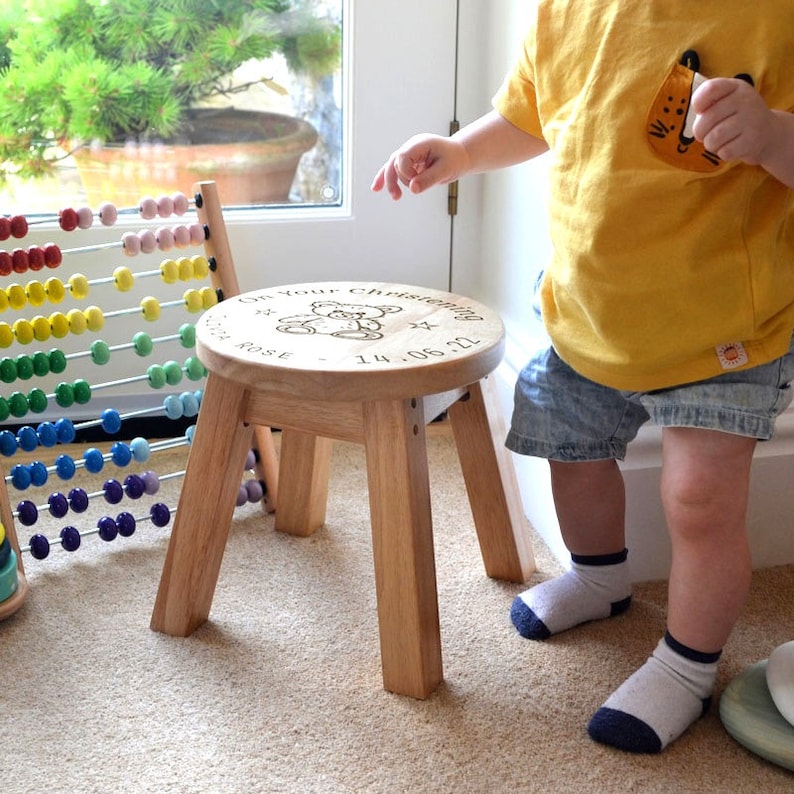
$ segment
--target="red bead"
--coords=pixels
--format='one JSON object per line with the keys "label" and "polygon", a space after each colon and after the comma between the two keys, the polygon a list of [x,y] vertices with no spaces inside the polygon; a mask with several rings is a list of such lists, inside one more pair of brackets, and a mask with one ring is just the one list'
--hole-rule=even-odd
{"label": "red bead", "polygon": [[22,274],[28,270],[29,264],[28,254],[26,250],[19,248],[13,250],[11,257],[12,257],[12,267],[14,272]]}
{"label": "red bead", "polygon": [[0,241],[5,241],[10,237],[11,231],[11,227],[10,220],[4,216],[0,216]]}
{"label": "red bead", "polygon": [[62,264],[62,255],[60,247],[52,242],[44,246],[44,257],[45,265],[49,268],[56,268]]}
{"label": "red bead", "polygon": [[33,271],[39,271],[43,269],[45,265],[45,257],[44,248],[37,246],[30,246],[27,251],[29,268]]}
{"label": "red bead", "polygon": [[78,224],[78,214],[73,208],[65,208],[59,212],[59,223],[61,228],[65,231],[69,232],[74,230]]}
{"label": "red bead", "polygon": [[12,258],[10,254],[6,251],[0,251],[0,275],[7,276],[11,274],[13,270],[12,262]]}
{"label": "red bead", "polygon": [[25,237],[28,232],[28,223],[25,217],[21,215],[12,216],[10,220],[10,230],[12,236],[18,239]]}

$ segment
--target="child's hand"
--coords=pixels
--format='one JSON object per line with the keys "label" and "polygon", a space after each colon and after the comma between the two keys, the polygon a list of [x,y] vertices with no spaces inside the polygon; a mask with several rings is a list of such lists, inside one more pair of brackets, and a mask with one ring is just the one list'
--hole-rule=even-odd
{"label": "child's hand", "polygon": [[740,160],[753,165],[762,165],[776,134],[777,119],[758,92],[746,81],[736,78],[719,78],[704,81],[692,96],[692,106],[696,114],[693,130],[695,136],[707,149],[726,161]]}
{"label": "child's hand", "polygon": [[455,181],[462,174],[467,157],[465,149],[461,143],[452,139],[434,135],[419,135],[408,140],[405,144],[392,154],[376,175],[371,186],[372,191],[380,191],[385,187],[390,196],[397,201],[403,195],[401,185],[406,185],[411,193],[418,194],[435,185],[444,184]]}

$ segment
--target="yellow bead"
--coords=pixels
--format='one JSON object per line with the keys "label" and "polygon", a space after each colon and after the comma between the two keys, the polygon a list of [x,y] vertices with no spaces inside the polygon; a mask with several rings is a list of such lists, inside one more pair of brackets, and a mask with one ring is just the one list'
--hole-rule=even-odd
{"label": "yellow bead", "polygon": [[32,280],[27,284],[26,289],[27,298],[31,306],[36,307],[43,305],[47,298],[45,287],[40,281]]}
{"label": "yellow bead", "polygon": [[69,285],[72,296],[77,299],[82,299],[86,298],[89,292],[89,286],[87,278],[82,274],[73,274],[69,279]]}
{"label": "yellow bead", "polygon": [[172,284],[177,282],[179,277],[179,269],[175,260],[171,259],[166,259],[161,262],[160,269],[162,280],[167,284]]}
{"label": "yellow bead", "polygon": [[78,335],[84,333],[87,327],[87,320],[83,312],[78,309],[71,309],[66,315],[68,320],[71,333]]}
{"label": "yellow bead", "polygon": [[48,298],[51,303],[56,304],[60,303],[64,299],[66,291],[64,283],[59,278],[51,277],[45,283],[45,289]]}
{"label": "yellow bead", "polygon": [[160,305],[158,300],[151,296],[146,296],[140,303],[143,314],[145,320],[150,321],[157,320],[160,316]]}
{"label": "yellow bead", "polygon": [[134,277],[132,271],[127,267],[122,266],[115,269],[114,272],[115,286],[119,291],[124,292],[129,291],[134,286]]}
{"label": "yellow bead", "polygon": [[66,315],[61,312],[55,312],[50,315],[49,320],[53,336],[58,339],[66,337],[69,333],[70,329],[70,324]]}
{"label": "yellow bead", "polygon": [[4,526],[1,522],[0,524],[0,544],[2,544],[3,543],[5,539],[6,533]]}
{"label": "yellow bead", "polygon": [[33,330],[34,338],[38,341],[43,342],[50,338],[52,331],[51,325],[48,318],[40,315],[37,315],[32,318],[31,323]]}
{"label": "yellow bead", "polygon": [[201,280],[205,279],[209,273],[209,264],[207,258],[201,255],[194,255],[191,259],[193,266],[194,278]]}
{"label": "yellow bead", "polygon": [[189,257],[182,257],[176,261],[177,263],[180,281],[188,281],[192,279],[194,271],[193,263]]}
{"label": "yellow bead", "polygon": [[93,332],[101,330],[104,325],[104,315],[101,309],[96,306],[89,306],[84,312],[88,329]]}
{"label": "yellow bead", "polygon": [[4,312],[8,308],[9,304],[8,296],[5,290],[0,289],[0,312]]}
{"label": "yellow bead", "polygon": [[13,309],[18,310],[24,307],[27,303],[27,295],[23,286],[15,283],[7,287],[5,291],[7,295],[9,306]]}
{"label": "yellow bead", "polygon": [[24,345],[30,344],[34,338],[34,332],[32,324],[27,319],[19,319],[13,323],[13,332],[18,342]]}
{"label": "yellow bead", "polygon": [[0,323],[0,348],[10,348],[14,341],[14,335],[11,326],[7,323]]}
{"label": "yellow bead", "polygon": [[187,310],[192,313],[196,313],[202,310],[203,304],[202,297],[199,291],[195,289],[188,289],[183,296]]}
{"label": "yellow bead", "polygon": [[217,292],[211,287],[204,287],[199,290],[202,300],[202,305],[204,309],[208,309],[216,304],[218,301]]}

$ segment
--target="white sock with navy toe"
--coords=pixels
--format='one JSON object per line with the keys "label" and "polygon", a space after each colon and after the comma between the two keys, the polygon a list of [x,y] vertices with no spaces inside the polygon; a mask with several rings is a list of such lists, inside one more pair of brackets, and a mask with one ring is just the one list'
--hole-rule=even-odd
{"label": "white sock with navy toe", "polygon": [[709,709],[720,653],[701,653],[679,643],[667,632],[647,662],[621,685],[595,714],[588,725],[588,732],[594,740],[626,751],[638,753],[658,753],[677,738]]}
{"label": "white sock with navy toe", "polygon": [[541,640],[585,622],[610,617],[626,611],[631,603],[631,583],[626,549],[619,553],[595,556],[571,555],[571,569],[560,576],[532,587],[515,598],[511,610],[511,619],[517,630],[524,638]]}

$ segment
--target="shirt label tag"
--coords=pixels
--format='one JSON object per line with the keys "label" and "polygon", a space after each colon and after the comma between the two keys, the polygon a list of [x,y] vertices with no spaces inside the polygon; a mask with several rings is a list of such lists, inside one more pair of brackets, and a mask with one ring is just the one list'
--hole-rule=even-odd
{"label": "shirt label tag", "polygon": [[716,347],[716,352],[723,370],[731,370],[745,365],[749,362],[749,358],[743,344],[739,342],[721,344]]}

